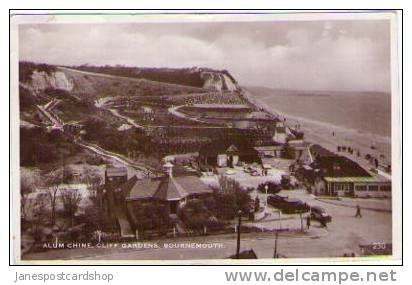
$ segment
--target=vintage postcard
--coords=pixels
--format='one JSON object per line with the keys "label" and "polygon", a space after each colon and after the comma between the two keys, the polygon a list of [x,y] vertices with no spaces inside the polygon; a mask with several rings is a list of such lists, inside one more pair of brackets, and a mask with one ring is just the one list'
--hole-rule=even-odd
{"label": "vintage postcard", "polygon": [[125,14],[66,13],[46,14],[11,16],[11,168],[11,243],[14,262],[21,264],[236,264],[241,258],[245,264],[326,263],[331,261],[350,264],[356,261],[390,263],[402,259],[401,116],[399,22],[397,12],[327,11],[313,13],[309,11],[245,13]]}

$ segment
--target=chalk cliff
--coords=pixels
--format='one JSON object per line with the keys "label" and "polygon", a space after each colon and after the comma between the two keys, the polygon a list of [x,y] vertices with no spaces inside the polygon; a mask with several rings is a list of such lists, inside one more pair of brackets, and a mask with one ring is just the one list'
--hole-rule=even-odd
{"label": "chalk cliff", "polygon": [[222,72],[216,71],[201,71],[200,75],[204,82],[203,88],[205,88],[220,91],[230,91],[232,92],[238,90],[239,88],[236,82],[230,77],[226,74]]}
{"label": "chalk cliff", "polygon": [[48,88],[58,89],[62,90],[69,91],[73,90],[74,85],[72,80],[68,78],[64,72],[59,71],[55,71],[49,74],[43,71],[35,71],[31,74],[31,80],[30,84],[33,89],[37,91],[44,90]]}

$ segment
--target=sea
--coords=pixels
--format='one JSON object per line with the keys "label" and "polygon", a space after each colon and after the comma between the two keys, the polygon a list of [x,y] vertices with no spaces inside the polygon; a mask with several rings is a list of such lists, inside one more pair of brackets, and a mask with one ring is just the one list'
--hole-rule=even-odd
{"label": "sea", "polygon": [[391,134],[391,95],[386,93],[360,92],[313,92],[291,91],[264,89],[266,90],[252,90],[252,95],[269,106],[277,110],[282,114],[286,114],[292,117],[305,119],[320,123],[328,123],[338,127],[342,127],[355,130],[361,133],[369,133],[385,137],[390,138]]}
{"label": "sea", "polygon": [[313,126],[317,126],[316,129],[328,130],[344,134],[345,139],[349,139],[358,145],[368,149],[371,146],[376,146],[380,148],[380,152],[390,157],[391,141],[391,95],[387,93],[371,92],[326,92],[278,90],[256,87],[247,87],[247,94],[267,109],[287,118]]}

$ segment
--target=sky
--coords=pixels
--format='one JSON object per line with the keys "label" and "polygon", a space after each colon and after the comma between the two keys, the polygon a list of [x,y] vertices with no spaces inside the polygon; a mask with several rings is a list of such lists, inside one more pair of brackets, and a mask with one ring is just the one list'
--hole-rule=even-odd
{"label": "sky", "polygon": [[369,91],[390,92],[390,22],[386,20],[335,20],[331,21],[293,21],[184,23],[64,24],[25,24],[19,26],[19,59],[23,60],[60,65],[122,65],[144,67],[208,67],[218,69],[227,69],[242,86],[261,86],[279,89],[356,91]]}

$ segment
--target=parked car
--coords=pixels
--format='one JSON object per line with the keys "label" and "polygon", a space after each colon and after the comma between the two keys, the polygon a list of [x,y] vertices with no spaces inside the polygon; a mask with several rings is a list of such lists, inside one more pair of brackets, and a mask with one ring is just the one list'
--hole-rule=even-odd
{"label": "parked car", "polygon": [[288,214],[304,212],[308,212],[310,208],[309,205],[298,199],[293,199],[286,197],[285,197],[278,195],[270,195],[268,198],[268,204],[281,210],[283,213]]}
{"label": "parked car", "polygon": [[311,213],[310,215],[311,219],[317,220],[317,221],[325,223],[329,223],[332,221],[332,217],[328,214],[327,213],[324,208],[317,206],[313,206],[315,207],[311,207]]}
{"label": "parked car", "polygon": [[302,201],[298,199],[286,199],[286,203],[284,207],[282,208],[282,212],[286,214],[298,213],[302,213],[307,212],[310,210],[310,206]]}
{"label": "parked car", "polygon": [[270,195],[268,198],[268,204],[272,206],[280,209],[284,206],[286,198],[279,195]]}

